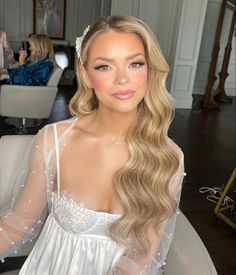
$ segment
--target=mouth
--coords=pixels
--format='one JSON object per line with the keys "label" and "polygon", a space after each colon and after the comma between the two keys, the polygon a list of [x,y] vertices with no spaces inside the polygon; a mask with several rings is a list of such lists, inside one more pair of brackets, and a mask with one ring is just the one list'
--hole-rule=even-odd
{"label": "mouth", "polygon": [[123,91],[119,91],[112,94],[112,96],[118,99],[122,99],[122,100],[131,98],[134,94],[135,92],[132,90],[125,90]]}

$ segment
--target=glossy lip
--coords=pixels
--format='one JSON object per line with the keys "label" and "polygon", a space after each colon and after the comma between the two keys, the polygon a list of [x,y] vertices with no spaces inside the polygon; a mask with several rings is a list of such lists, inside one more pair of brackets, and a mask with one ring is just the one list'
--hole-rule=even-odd
{"label": "glossy lip", "polygon": [[124,91],[119,91],[115,93],[112,94],[112,96],[118,99],[127,99],[131,98],[134,94],[135,92],[132,90],[126,90]]}

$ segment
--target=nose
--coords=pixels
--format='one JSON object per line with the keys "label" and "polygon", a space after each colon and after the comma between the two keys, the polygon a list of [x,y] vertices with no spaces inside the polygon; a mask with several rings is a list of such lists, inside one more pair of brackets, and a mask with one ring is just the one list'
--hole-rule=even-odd
{"label": "nose", "polygon": [[125,70],[119,70],[117,73],[116,81],[119,85],[123,86],[127,84],[129,81],[129,77],[126,71],[125,73]]}

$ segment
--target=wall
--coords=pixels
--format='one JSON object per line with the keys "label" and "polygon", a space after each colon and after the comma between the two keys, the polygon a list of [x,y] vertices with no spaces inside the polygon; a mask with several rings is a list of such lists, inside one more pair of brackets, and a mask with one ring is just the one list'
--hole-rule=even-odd
{"label": "wall", "polygon": [[[28,35],[33,32],[33,0],[0,0],[0,28],[4,29],[7,33],[8,39],[14,51],[18,51],[21,47],[21,41],[27,39]],[[61,43],[63,42],[74,45],[76,37],[81,35],[85,27],[91,23],[95,19],[110,13],[110,0],[66,0],[65,41],[58,40],[54,42]]]}
{"label": "wall", "polygon": [[[202,40],[200,50],[197,68],[197,72],[194,85],[193,92],[195,94],[204,94],[207,83],[208,73],[210,65],[212,52],[217,24],[218,16],[220,10],[221,0],[209,0],[207,6],[206,17],[204,25]],[[223,61],[224,52],[227,42],[229,29],[231,22],[232,14],[232,10],[226,9],[222,31],[220,41],[220,49],[216,72],[215,75],[218,79],[215,81],[213,89],[217,87],[219,77],[218,74],[221,70],[222,61]],[[227,95],[235,96],[236,94],[235,90],[236,76],[235,68],[236,62],[236,53],[235,46],[236,42],[236,38],[234,35],[232,43],[232,48],[228,70],[229,75],[226,80],[225,85]]]}
{"label": "wall", "polygon": [[192,104],[192,93],[194,84],[194,80],[196,76],[196,72],[201,40],[207,4],[207,0],[181,0],[181,9],[180,16],[177,39],[176,44],[176,48],[174,56],[174,62],[172,68],[172,77],[171,82],[170,91],[175,100],[175,106],[178,108],[191,108]]}

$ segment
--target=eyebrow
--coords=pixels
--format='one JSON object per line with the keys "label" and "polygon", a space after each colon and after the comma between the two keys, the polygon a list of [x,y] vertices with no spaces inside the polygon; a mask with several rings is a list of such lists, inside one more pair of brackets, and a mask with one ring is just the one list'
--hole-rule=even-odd
{"label": "eyebrow", "polygon": [[[98,60],[104,61],[107,62],[113,62],[114,60],[115,59],[104,57],[98,57],[93,60],[93,62],[94,62]],[[137,54],[133,54],[125,58],[125,60],[130,60],[135,58],[139,56],[145,57],[144,56],[142,53],[135,53]]]}

